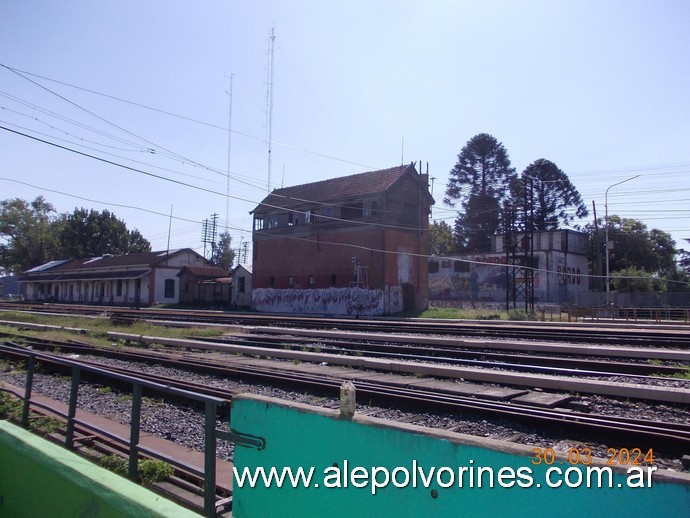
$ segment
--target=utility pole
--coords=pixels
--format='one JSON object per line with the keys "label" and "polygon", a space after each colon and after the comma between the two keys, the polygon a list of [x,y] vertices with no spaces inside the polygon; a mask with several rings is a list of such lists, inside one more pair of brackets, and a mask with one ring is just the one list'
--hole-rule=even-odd
{"label": "utility pole", "polygon": [[206,259],[207,244],[210,244],[211,252],[211,256],[210,260],[213,261],[215,260],[216,250],[216,242],[217,222],[218,214],[214,213],[211,217],[211,222],[207,219],[203,221],[202,228],[202,242],[204,245],[204,256]]}
{"label": "utility pole", "polygon": [[271,154],[272,148],[272,123],[273,101],[273,82],[274,54],[275,30],[273,26],[269,38],[268,68],[267,66],[267,104],[266,113],[267,135],[268,156],[267,173],[267,192],[270,192],[271,188],[271,164],[272,158]]}

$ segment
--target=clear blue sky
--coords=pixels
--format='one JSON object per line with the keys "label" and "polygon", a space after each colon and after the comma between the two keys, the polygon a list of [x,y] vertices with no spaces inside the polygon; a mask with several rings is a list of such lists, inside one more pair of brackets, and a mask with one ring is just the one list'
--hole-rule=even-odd
{"label": "clear blue sky", "polygon": [[[150,240],[154,249],[166,249],[172,205],[171,248],[190,247],[201,252],[202,221],[217,212],[220,229],[229,228],[235,246],[251,240],[251,210],[265,196],[268,182],[267,93],[269,34],[275,28],[273,80],[271,187],[289,186],[419,161],[429,164],[436,201],[432,219],[453,222],[456,213],[442,204],[447,177],[465,143],[477,133],[488,132],[504,144],[518,173],[539,157],[554,161],[577,187],[591,211],[593,201],[603,218],[605,190],[612,184],[641,175],[608,191],[609,213],[634,218],[672,234],[678,246],[690,247],[683,239],[690,238],[690,153],[690,3],[684,0],[472,1],[200,1],[39,1],[0,0],[0,126],[141,171],[133,171],[2,130],[0,134],[0,199],[19,197],[30,200],[41,194],[61,212],[71,212],[77,207],[111,211]],[[232,132],[229,140],[229,92],[232,73]],[[225,198],[230,144],[229,203]]]}

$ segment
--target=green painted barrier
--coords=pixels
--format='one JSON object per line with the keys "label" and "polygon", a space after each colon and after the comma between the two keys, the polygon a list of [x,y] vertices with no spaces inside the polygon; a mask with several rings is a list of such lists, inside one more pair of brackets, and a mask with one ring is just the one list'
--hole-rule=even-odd
{"label": "green painted barrier", "polygon": [[[690,475],[661,471],[650,465],[632,466],[623,449],[617,455],[628,465],[615,467],[588,462],[586,451],[572,450],[555,459],[552,449],[533,451],[530,447],[364,417],[344,418],[334,411],[252,395],[243,395],[232,400],[231,427],[233,432],[265,438],[264,448],[236,445],[233,514],[235,518],[275,516],[324,516],[331,518],[342,516],[451,516],[455,517],[546,516],[610,517],[627,516],[687,516],[690,509]],[[648,452],[643,450],[636,460],[641,463]]]}
{"label": "green painted barrier", "polygon": [[199,515],[183,508],[150,491],[98,466],[79,456],[6,421],[0,420],[0,516],[33,518],[38,517],[114,517],[198,517]]}

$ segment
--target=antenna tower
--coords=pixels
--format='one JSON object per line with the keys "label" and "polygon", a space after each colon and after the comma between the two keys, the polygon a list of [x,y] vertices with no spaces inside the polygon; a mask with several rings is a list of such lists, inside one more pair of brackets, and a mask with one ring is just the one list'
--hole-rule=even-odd
{"label": "antenna tower", "polygon": [[274,27],[272,27],[269,39],[268,67],[267,68],[267,108],[266,112],[267,134],[268,157],[267,170],[267,192],[270,192],[271,186],[271,164],[272,158],[271,154],[272,148],[272,123],[273,101],[273,74],[275,31]]}
{"label": "antenna tower", "polygon": [[229,96],[228,137],[227,165],[226,188],[226,212],[225,217],[227,226],[229,223],[229,208],[230,186],[230,177],[231,155],[231,146],[232,124],[232,106],[233,84],[234,73],[231,73],[229,77],[230,81],[229,92],[228,91]]}

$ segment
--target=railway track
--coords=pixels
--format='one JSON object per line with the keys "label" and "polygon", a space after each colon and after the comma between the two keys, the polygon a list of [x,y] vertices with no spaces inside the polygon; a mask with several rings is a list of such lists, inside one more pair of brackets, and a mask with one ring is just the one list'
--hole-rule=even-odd
{"label": "railway track", "polygon": [[[518,404],[512,401],[491,401],[439,392],[421,387],[399,387],[364,379],[355,382],[359,396],[388,405],[394,404],[416,409],[444,411],[456,414],[479,414],[554,430],[562,431],[586,438],[603,440],[607,443],[632,444],[683,454],[690,452],[690,425],[666,422],[641,421],[629,418],[588,414],[560,408],[546,409]],[[336,395],[341,382],[318,374],[293,373],[272,369],[258,369],[254,366],[244,367],[206,364],[206,368],[218,375],[252,377],[279,384],[297,386],[301,389]],[[205,366],[203,361],[182,359],[169,357],[166,362],[180,369],[200,369]],[[233,392],[211,389],[205,385],[193,386],[193,390],[231,400]],[[122,372],[146,379],[162,381],[143,372],[99,366],[113,372]],[[130,352],[130,360],[149,361],[155,356],[155,361],[161,361],[162,356],[160,352],[135,355]],[[23,348],[14,348],[18,358],[28,353]],[[60,364],[60,356],[51,355],[50,363]],[[182,382],[179,387],[189,390],[191,385],[187,382]],[[176,381],[165,378],[165,383],[175,386]]]}
{"label": "railway track", "polygon": [[260,326],[278,326],[308,329],[337,329],[345,331],[359,331],[371,333],[413,333],[423,335],[437,335],[471,337],[498,337],[518,339],[566,341],[593,344],[619,344],[652,347],[672,347],[687,348],[690,341],[690,328],[686,325],[671,326],[631,324],[608,324],[481,321],[459,321],[420,319],[392,319],[388,318],[366,319],[280,315],[268,315],[253,313],[235,313],[231,312],[169,309],[131,309],[122,307],[55,304],[29,304],[5,303],[0,305],[0,309],[62,314],[106,315],[117,323],[129,323],[140,320],[158,320],[173,323]]}
{"label": "railway track", "polygon": [[[288,348],[357,356],[374,357],[470,366],[552,374],[609,377],[623,375],[647,377],[654,376],[672,376],[685,374],[689,368],[678,365],[663,365],[644,362],[635,362],[606,359],[593,359],[548,355],[520,354],[517,350],[496,352],[490,349],[475,351],[463,349],[460,343],[458,347],[444,346],[421,346],[402,343],[391,343],[390,339],[384,340],[376,340],[376,334],[366,341],[344,340],[297,336],[285,336],[275,337],[258,334],[242,334],[232,337],[233,342],[269,349],[283,349]],[[199,338],[210,343],[223,343],[224,339]]]}

